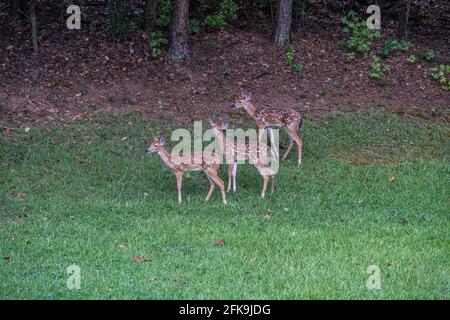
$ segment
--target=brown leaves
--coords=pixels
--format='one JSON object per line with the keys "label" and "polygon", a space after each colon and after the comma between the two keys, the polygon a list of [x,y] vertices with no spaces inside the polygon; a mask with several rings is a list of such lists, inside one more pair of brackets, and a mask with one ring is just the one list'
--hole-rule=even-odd
{"label": "brown leaves", "polygon": [[23,198],[27,195],[25,194],[27,193],[19,192],[14,188],[12,190],[11,188],[10,194],[14,197]]}
{"label": "brown leaves", "polygon": [[133,257],[131,261],[134,262],[139,263],[143,263],[149,261],[149,259],[143,256],[136,256],[134,257]]}
{"label": "brown leaves", "polygon": [[221,239],[217,240],[215,240],[214,245],[216,246],[220,246],[220,247],[224,246],[225,242],[225,240]]}

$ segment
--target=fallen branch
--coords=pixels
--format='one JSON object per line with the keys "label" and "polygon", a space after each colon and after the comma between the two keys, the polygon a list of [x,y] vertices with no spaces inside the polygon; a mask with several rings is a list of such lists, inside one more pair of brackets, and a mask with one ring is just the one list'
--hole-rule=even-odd
{"label": "fallen branch", "polygon": [[267,71],[265,72],[264,72],[252,78],[251,77],[251,81],[258,79],[266,75],[270,74],[272,73]]}

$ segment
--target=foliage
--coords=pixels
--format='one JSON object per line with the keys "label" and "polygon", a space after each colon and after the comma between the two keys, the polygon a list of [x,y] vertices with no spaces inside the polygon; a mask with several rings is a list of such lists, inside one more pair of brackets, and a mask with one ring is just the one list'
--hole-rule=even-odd
{"label": "foliage", "polygon": [[295,51],[291,43],[287,43],[285,47],[286,57],[286,63],[291,67],[291,71],[295,73],[298,73],[302,71],[303,69],[303,65],[295,62]]}
{"label": "foliage", "polygon": [[445,91],[449,91],[450,89],[450,65],[445,64],[441,64],[440,66],[439,64],[439,68],[431,68],[433,80],[434,79],[438,81],[439,81],[441,88]]}
{"label": "foliage", "polygon": [[436,58],[436,56],[433,50],[427,50],[424,55],[424,59],[431,62],[432,61]]}
{"label": "foliage", "polygon": [[347,44],[348,49],[366,55],[371,49],[373,38],[381,36],[379,32],[367,28],[366,21],[362,19],[360,19],[357,13],[351,10],[346,16],[342,17],[342,21],[344,25],[344,32],[348,32],[350,35]]}
{"label": "foliage", "polygon": [[416,61],[416,57],[413,53],[413,55],[410,55],[407,59],[407,61],[411,63],[415,63]]}
{"label": "foliage", "polygon": [[158,10],[158,16],[156,20],[156,27],[161,30],[165,30],[169,29],[171,23],[173,7],[172,6],[172,2],[169,0],[161,0],[159,1]]}
{"label": "foliage", "polygon": [[191,34],[198,34],[200,31],[200,22],[199,20],[194,18],[195,19],[191,19],[188,24],[188,33]]}
{"label": "foliage", "polygon": [[354,60],[356,56],[355,52],[346,52],[344,56],[345,56],[345,57],[348,61],[352,61]]}
{"label": "foliage", "polygon": [[226,27],[228,23],[237,19],[237,14],[239,7],[234,1],[230,0],[223,0],[220,6],[219,12],[215,15],[211,15],[206,17],[205,22],[208,27],[212,29],[220,29]]}
{"label": "foliage", "polygon": [[384,46],[379,49],[378,51],[381,55],[386,56],[390,55],[393,51],[398,50],[405,51],[409,50],[412,46],[411,42],[405,40],[401,40],[399,41],[393,38],[392,38],[385,41]]}
{"label": "foliage", "polygon": [[379,79],[383,77],[384,76],[384,72],[388,71],[390,68],[389,64],[385,64],[381,62],[381,57],[377,55],[373,57],[373,61],[369,68],[369,77],[375,79]]}
{"label": "foliage", "polygon": [[106,13],[106,17],[103,19],[107,27],[107,33],[110,38],[116,38],[122,41],[127,39],[132,26],[131,21],[129,14],[127,1],[115,0],[108,0],[107,4]]}
{"label": "foliage", "polygon": [[158,57],[161,55],[162,51],[162,46],[167,44],[168,42],[167,38],[164,36],[162,32],[158,30],[159,31],[151,32],[150,35],[149,44],[150,44],[152,52],[152,56],[154,57]]}

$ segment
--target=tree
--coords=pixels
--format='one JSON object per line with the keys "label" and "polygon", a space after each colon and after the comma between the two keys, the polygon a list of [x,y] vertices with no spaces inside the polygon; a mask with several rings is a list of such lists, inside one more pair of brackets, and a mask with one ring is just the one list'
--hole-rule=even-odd
{"label": "tree", "polygon": [[32,41],[34,53],[37,54],[38,52],[38,43],[37,26],[36,7],[36,0],[30,0],[29,5],[29,9],[30,19],[32,30]]}
{"label": "tree", "polygon": [[145,19],[145,29],[147,33],[149,33],[153,31],[157,16],[156,11],[158,0],[146,0]]}
{"label": "tree", "polygon": [[280,0],[277,11],[277,15],[276,28],[274,42],[278,44],[284,44],[290,41],[291,26],[292,18],[292,0]]}
{"label": "tree", "polygon": [[402,5],[400,9],[398,14],[399,16],[399,34],[402,38],[406,39],[408,36],[408,25],[410,13],[410,0],[406,0],[401,3],[401,5]]}
{"label": "tree", "polygon": [[188,58],[189,55],[188,50],[188,31],[189,5],[189,0],[174,0],[173,9],[174,7],[171,26],[170,35],[169,58],[173,60],[182,60]]}

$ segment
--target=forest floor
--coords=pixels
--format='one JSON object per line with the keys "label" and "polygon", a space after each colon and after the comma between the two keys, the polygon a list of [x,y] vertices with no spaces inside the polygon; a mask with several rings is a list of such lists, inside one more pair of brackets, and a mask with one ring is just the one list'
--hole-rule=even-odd
{"label": "forest floor", "polygon": [[[33,123],[67,122],[83,118],[87,119],[100,110],[104,112],[136,112],[152,119],[171,118],[184,125],[212,114],[222,117],[242,118],[246,116],[242,110],[236,111],[230,106],[234,99],[243,90],[251,92],[257,105],[287,106],[298,110],[306,117],[343,110],[355,110],[375,107],[416,119],[448,122],[450,93],[443,91],[432,77],[430,69],[442,63],[449,63],[450,44],[437,32],[420,33],[411,31],[412,48],[407,51],[395,51],[383,61],[391,66],[381,80],[369,79],[368,74],[371,57],[357,56],[353,62],[345,59],[345,43],[348,37],[337,17],[330,22],[308,20],[302,32],[294,34],[295,62],[303,65],[303,70],[296,75],[286,62],[285,48],[271,44],[270,22],[251,26],[240,22],[226,30],[215,32],[203,32],[190,38],[191,58],[186,63],[171,63],[165,58],[153,58],[146,36],[140,32],[135,32],[127,42],[109,41],[99,19],[87,20],[80,31],[63,29],[57,33],[51,31],[63,22],[50,19],[41,21],[39,56],[32,55],[29,34],[27,21],[2,18],[7,26],[0,48],[0,122],[7,127],[27,126]],[[386,39],[395,38],[394,30],[382,29],[382,38],[376,40],[373,46],[375,51],[381,47]],[[432,50],[435,56],[431,61],[425,60],[427,50]],[[408,62],[407,58],[414,53],[417,62]]]}

